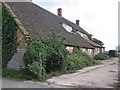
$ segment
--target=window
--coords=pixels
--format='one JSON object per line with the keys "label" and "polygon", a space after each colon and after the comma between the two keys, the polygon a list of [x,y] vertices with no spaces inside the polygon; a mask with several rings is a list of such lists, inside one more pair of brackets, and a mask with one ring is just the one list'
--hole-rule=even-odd
{"label": "window", "polygon": [[82,35],[82,33],[78,31],[77,32],[81,37]]}
{"label": "window", "polygon": [[72,27],[64,23],[62,23],[62,27],[66,29],[68,32],[72,32]]}
{"label": "window", "polygon": [[88,40],[88,36],[87,35],[82,33],[79,31],[77,31],[78,34],[85,39]]}

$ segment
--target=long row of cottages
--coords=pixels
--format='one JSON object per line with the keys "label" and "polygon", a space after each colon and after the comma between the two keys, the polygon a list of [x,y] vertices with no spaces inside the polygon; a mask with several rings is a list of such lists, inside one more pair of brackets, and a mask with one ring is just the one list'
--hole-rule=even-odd
{"label": "long row of cottages", "polygon": [[18,44],[17,48],[26,48],[26,45],[21,41],[23,38],[24,37],[32,38],[35,39],[39,37],[37,36],[41,36],[45,37],[49,36],[50,32],[50,28],[52,28],[54,32],[58,34],[62,37],[65,38],[65,42],[64,43],[66,47],[67,50],[71,52],[73,51],[75,47],[77,47],[81,49],[82,51],[87,53],[88,55],[93,56],[100,52],[102,52],[104,51],[104,47],[103,46],[96,43],[92,41],[88,38],[89,33],[82,28],[81,28],[79,24],[79,20],[76,20],[76,23],[74,23],[68,20],[63,17],[62,16],[62,9],[60,8],[57,9],[57,14],[59,15],[56,15],[50,12],[35,4],[31,2],[6,2],[8,3],[4,3],[7,8],[11,11],[13,16],[18,18],[15,19],[19,27],[17,31],[17,36],[16,34],[17,40],[17,44]]}

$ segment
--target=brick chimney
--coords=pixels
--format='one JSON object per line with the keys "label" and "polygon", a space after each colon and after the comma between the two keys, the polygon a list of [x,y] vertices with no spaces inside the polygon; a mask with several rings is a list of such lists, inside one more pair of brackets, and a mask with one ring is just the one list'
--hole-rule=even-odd
{"label": "brick chimney", "polygon": [[76,20],[76,24],[79,25],[79,20]]}
{"label": "brick chimney", "polygon": [[60,8],[58,8],[57,11],[58,16],[62,17],[62,9]]}

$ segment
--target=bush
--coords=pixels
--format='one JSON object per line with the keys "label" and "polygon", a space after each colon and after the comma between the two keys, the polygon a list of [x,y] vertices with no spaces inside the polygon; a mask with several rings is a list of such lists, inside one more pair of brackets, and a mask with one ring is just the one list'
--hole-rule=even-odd
{"label": "bush", "polygon": [[104,53],[99,53],[97,54],[93,57],[97,60],[105,60],[109,58],[109,56]]}
{"label": "bush", "polygon": [[43,66],[41,65],[43,65],[42,60],[40,63],[40,59],[41,60],[39,55],[40,51],[38,42],[36,41],[30,41],[32,42],[28,43],[28,45],[26,53],[25,53],[23,58],[25,66],[26,66],[26,70],[28,74],[29,73],[33,78],[40,80],[44,80],[45,78],[45,71]]}
{"label": "bush", "polygon": [[56,35],[56,34],[52,32],[50,37],[46,40],[45,40],[44,44],[45,43],[47,47],[46,52],[47,54],[45,60],[46,58],[45,64],[47,73],[48,72],[56,71],[60,70],[60,71],[65,69],[66,65],[67,50],[66,50],[64,45],[63,42],[64,42],[62,38],[58,35]]}
{"label": "bush", "polygon": [[42,65],[40,64],[36,61],[32,63],[33,64],[28,65],[28,70],[35,75],[38,80],[45,80],[45,71],[44,67],[40,66]]}
{"label": "bush", "polygon": [[76,70],[81,69],[87,66],[91,66],[92,65],[97,64],[95,60],[94,60],[89,56],[85,53],[84,53],[81,51],[77,49],[73,52],[73,53],[68,55],[67,58],[67,70]]}
{"label": "bush", "polygon": [[[28,41],[27,40],[28,44],[27,50],[23,58],[24,60],[24,62],[28,70],[29,71],[34,75],[41,78],[41,79],[45,77],[42,76],[44,76],[42,72],[46,71],[47,72],[51,72],[61,70],[59,71],[64,70],[65,70],[66,65],[66,61],[67,51],[65,48],[64,44],[63,43],[63,39],[59,37],[59,36],[52,32],[50,36],[51,37],[45,38],[41,38],[38,40],[34,40]],[[41,60],[41,63],[38,61]],[[42,68],[44,70],[41,70]],[[40,55],[41,53],[41,57]],[[40,70],[38,70],[39,68]]]}
{"label": "bush", "polygon": [[[68,53],[68,52],[65,48],[64,44],[63,43],[63,39],[59,37],[59,36],[52,32],[48,38],[41,38],[38,40],[32,40],[28,42],[28,45],[27,50],[24,56],[24,61],[27,68],[28,72],[30,72],[32,76],[40,80],[46,77],[44,77],[45,72],[49,73],[58,72],[64,72],[68,70],[68,71],[77,70],[87,66],[90,66],[96,64],[96,61],[94,60],[89,56],[85,53],[76,48],[75,49],[73,53]],[[41,53],[41,58],[40,56]]]}
{"label": "bush", "polygon": [[118,55],[117,56],[117,51],[115,50],[109,50],[108,54],[109,54],[110,57],[117,57]]}

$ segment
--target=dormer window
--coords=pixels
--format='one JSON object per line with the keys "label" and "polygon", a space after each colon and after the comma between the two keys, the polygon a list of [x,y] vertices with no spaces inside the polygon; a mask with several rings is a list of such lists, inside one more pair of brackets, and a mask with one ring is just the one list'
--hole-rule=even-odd
{"label": "dormer window", "polygon": [[62,27],[69,32],[72,32],[72,27],[64,23],[62,23]]}
{"label": "dormer window", "polygon": [[88,36],[86,34],[82,33],[79,31],[76,32],[82,37],[87,40],[89,40]]}
{"label": "dormer window", "polygon": [[82,36],[82,33],[79,31],[76,32],[81,36]]}

